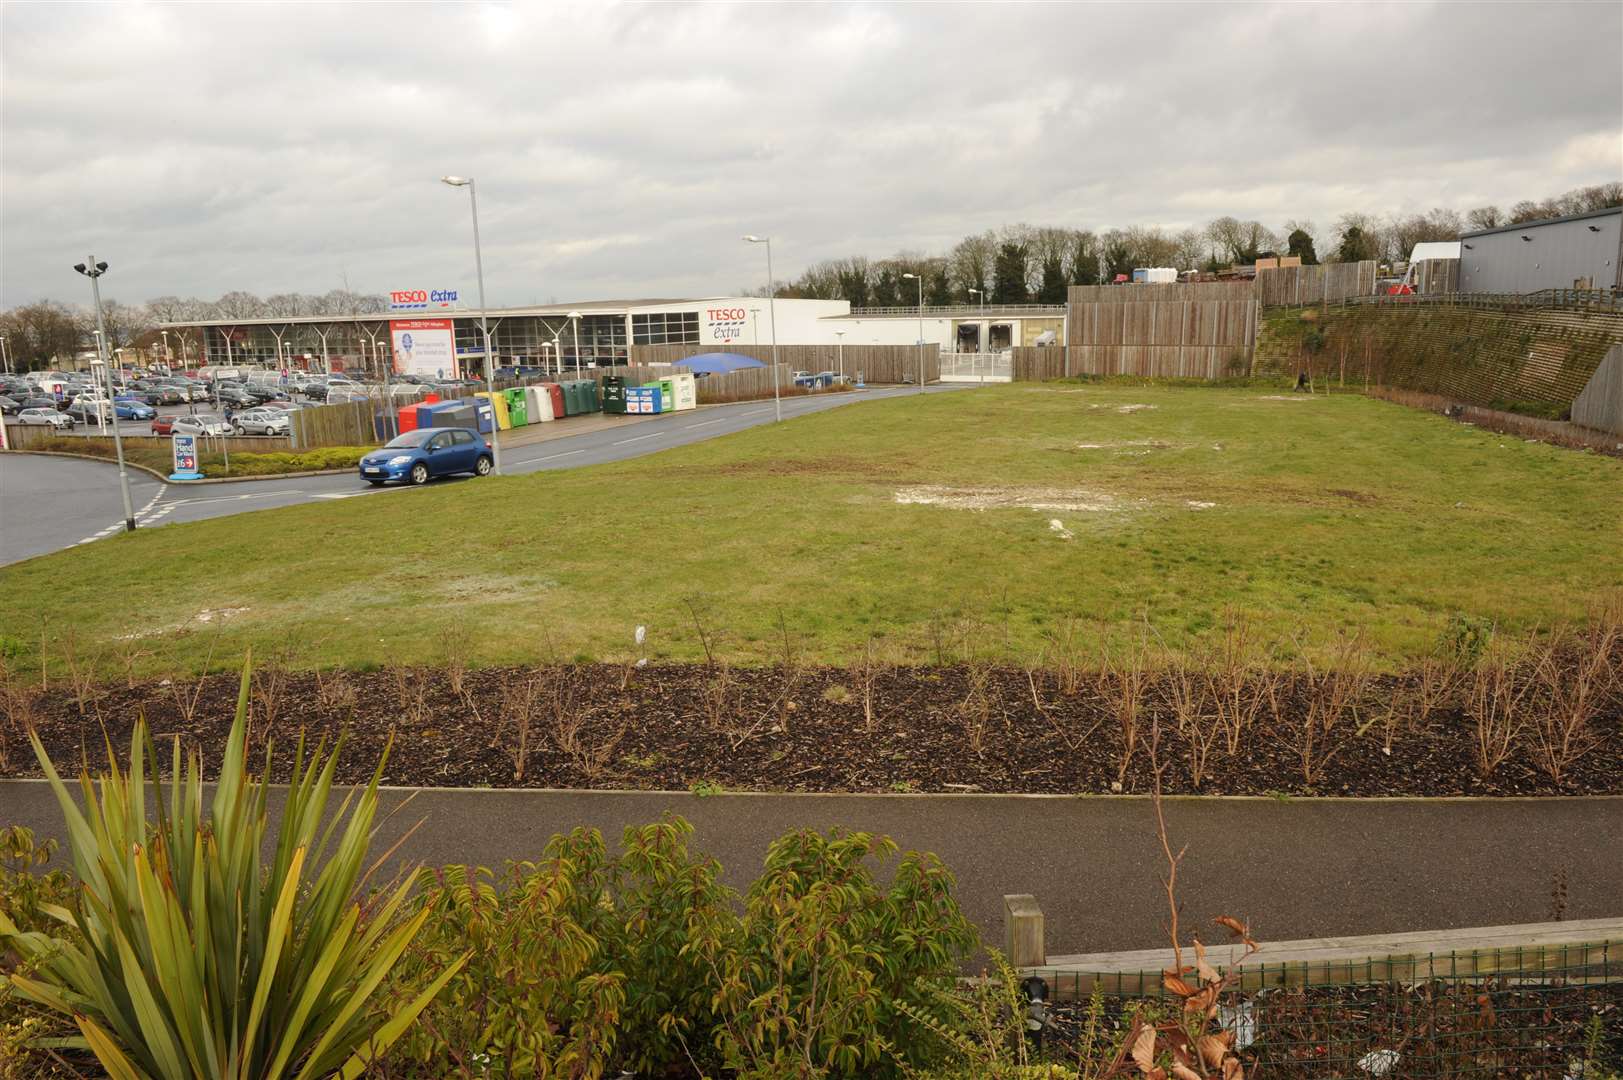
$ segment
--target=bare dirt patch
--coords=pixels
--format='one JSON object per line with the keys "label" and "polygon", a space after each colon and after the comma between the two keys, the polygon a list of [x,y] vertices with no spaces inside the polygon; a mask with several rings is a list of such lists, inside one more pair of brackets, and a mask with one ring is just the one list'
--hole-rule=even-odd
{"label": "bare dirt patch", "polygon": [[903,505],[928,505],[960,510],[981,511],[1000,509],[1027,509],[1036,511],[1105,512],[1120,508],[1119,500],[1106,493],[1081,489],[970,487],[959,488],[925,485],[899,488],[893,496],[895,503]]}

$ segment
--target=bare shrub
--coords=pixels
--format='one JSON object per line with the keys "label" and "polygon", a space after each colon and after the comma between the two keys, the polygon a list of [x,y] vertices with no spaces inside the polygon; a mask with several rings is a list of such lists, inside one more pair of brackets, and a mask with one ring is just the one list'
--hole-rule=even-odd
{"label": "bare shrub", "polygon": [[1279,676],[1273,665],[1272,651],[1259,648],[1250,623],[1243,614],[1231,608],[1225,612],[1222,634],[1215,647],[1200,656],[1200,666],[1205,687],[1205,698],[1224,737],[1225,749],[1230,756],[1238,756],[1244,740],[1265,708],[1271,707],[1277,691]]}
{"label": "bare shrub", "polygon": [[890,666],[876,639],[870,635],[852,663],[850,673],[863,709],[863,727],[865,732],[871,733],[877,730],[876,691],[877,685]]}
{"label": "bare shrub", "polygon": [[24,685],[5,658],[0,657],[0,772],[10,772],[12,745],[15,740],[19,746],[34,726],[33,695]]}
{"label": "bare shrub", "polygon": [[707,665],[714,666],[717,662],[722,635],[721,631],[714,629],[711,624],[709,608],[702,597],[694,595],[683,599],[700,644]]}
{"label": "bare shrub", "polygon": [[328,672],[324,672],[318,667],[314,672],[318,706],[326,712],[352,712],[358,702],[358,696],[354,683],[343,669],[335,668]]}
{"label": "bare shrub", "polygon": [[439,636],[438,651],[451,691],[460,698],[464,695],[466,678],[470,659],[470,646],[466,635],[457,628],[446,628]]}
{"label": "bare shrub", "polygon": [[289,644],[277,649],[269,650],[263,660],[253,669],[251,679],[252,698],[258,708],[263,727],[263,736],[268,738],[272,733],[283,709],[290,679],[290,667],[296,655],[296,648]]}
{"label": "bare shrub", "polygon": [[1529,698],[1536,761],[1554,782],[1560,783],[1572,767],[1601,741],[1592,724],[1604,702],[1614,690],[1618,676],[1612,657],[1621,640],[1618,626],[1599,619],[1581,630],[1559,629],[1536,655],[1533,668],[1538,685]]}
{"label": "bare shrub", "polygon": [[1496,648],[1479,663],[1471,677],[1466,709],[1473,724],[1473,741],[1478,771],[1484,777],[1491,776],[1515,749],[1527,723],[1523,706],[1538,683],[1535,669],[1518,658],[1508,655],[1503,648]]}
{"label": "bare shrub", "polygon": [[1345,727],[1356,723],[1374,673],[1370,653],[1361,632],[1339,635],[1321,664],[1315,664],[1308,649],[1297,648],[1305,662],[1296,682],[1302,707],[1300,716],[1284,717],[1276,704],[1273,709],[1276,730],[1289,740],[1298,758],[1305,784],[1310,787],[1318,783],[1343,744]]}
{"label": "bare shrub", "polygon": [[1143,733],[1145,696],[1149,681],[1143,640],[1135,637],[1119,654],[1107,653],[1103,655],[1095,686],[1097,696],[1107,703],[1120,735],[1120,755],[1118,763],[1117,787],[1123,786],[1132,761],[1138,749]]}
{"label": "bare shrub", "polygon": [[1075,696],[1082,686],[1085,658],[1081,646],[1078,620],[1072,616],[1064,616],[1056,626],[1046,632],[1043,658],[1045,666],[1054,673],[1059,693],[1068,696]]}
{"label": "bare shrub", "polygon": [[128,638],[121,641],[114,649],[114,654],[124,672],[127,689],[133,690],[136,685],[136,673],[142,661],[152,656],[152,650],[141,647],[137,640]]}
{"label": "bare shrub", "polygon": [[213,656],[220,636],[217,631],[211,639],[207,653],[197,675],[187,678],[176,677],[170,680],[168,689],[175,702],[177,711],[187,727],[193,726],[203,692],[206,687]]}
{"label": "bare shrub", "polygon": [[541,709],[546,715],[551,742],[588,779],[595,780],[605,772],[629,726],[624,720],[607,732],[594,734],[589,712],[584,706],[579,674],[574,668],[564,665],[553,665],[544,670],[538,682]]}
{"label": "bare shrub", "polygon": [[981,756],[984,748],[986,734],[993,712],[992,673],[991,665],[979,658],[970,660],[965,669],[966,692],[963,699],[956,705],[955,712],[970,750],[977,756]]}
{"label": "bare shrub", "polygon": [[713,663],[707,664],[699,690],[702,715],[707,728],[714,731],[726,730],[741,709],[738,677],[725,657],[718,656]]}
{"label": "bare shrub", "polygon": [[774,705],[781,731],[786,735],[790,730],[790,714],[798,707],[794,696],[805,675],[805,667],[800,640],[790,632],[782,608],[777,613],[778,631],[778,672],[781,685]]}
{"label": "bare shrub", "polygon": [[71,628],[63,645],[63,658],[68,671],[69,684],[80,718],[86,717],[87,709],[98,706],[100,696],[95,677],[94,665],[79,654],[76,632]]}
{"label": "bare shrub", "polygon": [[1168,663],[1164,681],[1167,698],[1175,720],[1175,730],[1185,747],[1193,786],[1200,787],[1206,774],[1209,755],[1224,733],[1222,719],[1210,694],[1207,673],[1192,671],[1184,664]]}
{"label": "bare shrub", "polygon": [[522,782],[527,765],[530,749],[530,735],[535,716],[538,698],[541,694],[542,677],[538,675],[520,676],[503,677],[500,687],[499,703],[500,719],[497,731],[492,740],[492,746],[497,745],[509,728],[513,731],[513,743],[505,749],[514,765],[514,782]]}

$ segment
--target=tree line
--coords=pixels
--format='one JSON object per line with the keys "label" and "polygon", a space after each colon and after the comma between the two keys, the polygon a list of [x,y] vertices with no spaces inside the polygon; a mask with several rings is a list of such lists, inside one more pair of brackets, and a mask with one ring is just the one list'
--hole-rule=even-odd
{"label": "tree line", "polygon": [[1371,260],[1393,263],[1406,259],[1416,242],[1455,240],[1462,232],[1623,206],[1623,182],[1575,189],[1540,201],[1524,200],[1505,210],[1491,204],[1462,212],[1444,207],[1408,216],[1346,212],[1321,231],[1312,221],[1291,219],[1276,230],[1258,221],[1222,216],[1200,226],[1175,231],[1141,225],[1103,230],[1017,224],[966,236],[946,253],[933,255],[909,251],[879,260],[860,255],[821,261],[776,289],[781,298],[845,299],[858,307],[908,306],[920,300],[931,306],[982,302],[1064,304],[1068,286],[1106,283],[1144,266],[1213,272],[1273,255],[1298,256],[1306,264]]}
{"label": "tree line", "polygon": [[[160,295],[141,304],[127,304],[105,299],[102,304],[109,349],[147,346],[159,339],[159,324],[238,318],[371,315],[388,312],[388,297],[337,289],[321,295],[282,293],[263,298],[245,291],[230,291],[215,300]],[[16,370],[49,367],[55,360],[94,348],[95,313],[49,299],[12,309],[0,315],[0,333],[6,336],[6,354]],[[178,342],[171,342],[171,350],[178,350]]]}

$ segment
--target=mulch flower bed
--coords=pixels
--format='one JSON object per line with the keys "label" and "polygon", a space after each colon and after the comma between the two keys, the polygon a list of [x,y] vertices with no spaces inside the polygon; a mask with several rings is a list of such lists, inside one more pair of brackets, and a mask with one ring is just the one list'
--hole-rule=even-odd
{"label": "mulch flower bed", "polygon": [[[1063,693],[1057,675],[991,668],[807,669],[788,681],[778,669],[731,669],[672,664],[635,669],[605,664],[480,670],[406,669],[363,673],[257,670],[251,710],[256,744],[269,733],[280,745],[275,770],[285,779],[295,738],[348,738],[338,779],[364,783],[392,737],[384,782],[392,785],[744,790],[826,792],[1146,793],[1152,785],[1151,748],[1157,719],[1164,791],[1171,794],[1370,796],[1495,796],[1623,794],[1623,703],[1613,692],[1587,726],[1592,742],[1556,782],[1541,765],[1532,728],[1514,732],[1505,759],[1486,775],[1479,766],[1478,729],[1462,692],[1418,721],[1401,707],[1387,753],[1385,715],[1412,694],[1410,677],[1376,677],[1356,704],[1305,739],[1311,717],[1323,715],[1302,683],[1285,680],[1230,753],[1224,736],[1203,739],[1193,727],[1180,734],[1170,692],[1153,677],[1147,682],[1133,750],[1128,755],[1119,706],[1090,679]],[[169,737],[203,754],[207,774],[214,775],[236,704],[238,677],[220,674],[198,680],[96,686],[81,703],[70,687],[22,691],[0,720],[0,776],[40,775],[21,726],[31,722],[60,770],[105,762],[104,734],[122,758],[135,720],[144,715],[167,769]],[[1208,752],[1199,785],[1193,775],[1194,751],[1204,740]]]}

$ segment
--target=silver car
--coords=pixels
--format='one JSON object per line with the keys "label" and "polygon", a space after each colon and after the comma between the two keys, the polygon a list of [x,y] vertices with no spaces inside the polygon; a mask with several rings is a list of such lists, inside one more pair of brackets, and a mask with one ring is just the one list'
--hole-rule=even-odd
{"label": "silver car", "polygon": [[74,422],[72,418],[53,408],[32,408],[21,410],[16,421],[21,425],[50,426],[61,429],[74,427]]}
{"label": "silver car", "polygon": [[179,434],[215,436],[227,436],[231,434],[231,427],[220,417],[214,414],[200,413],[195,415],[176,417],[173,422],[172,433]]}
{"label": "silver car", "polygon": [[284,435],[289,433],[290,422],[284,412],[280,410],[262,408],[245,410],[233,415],[232,426],[239,432],[246,434]]}

